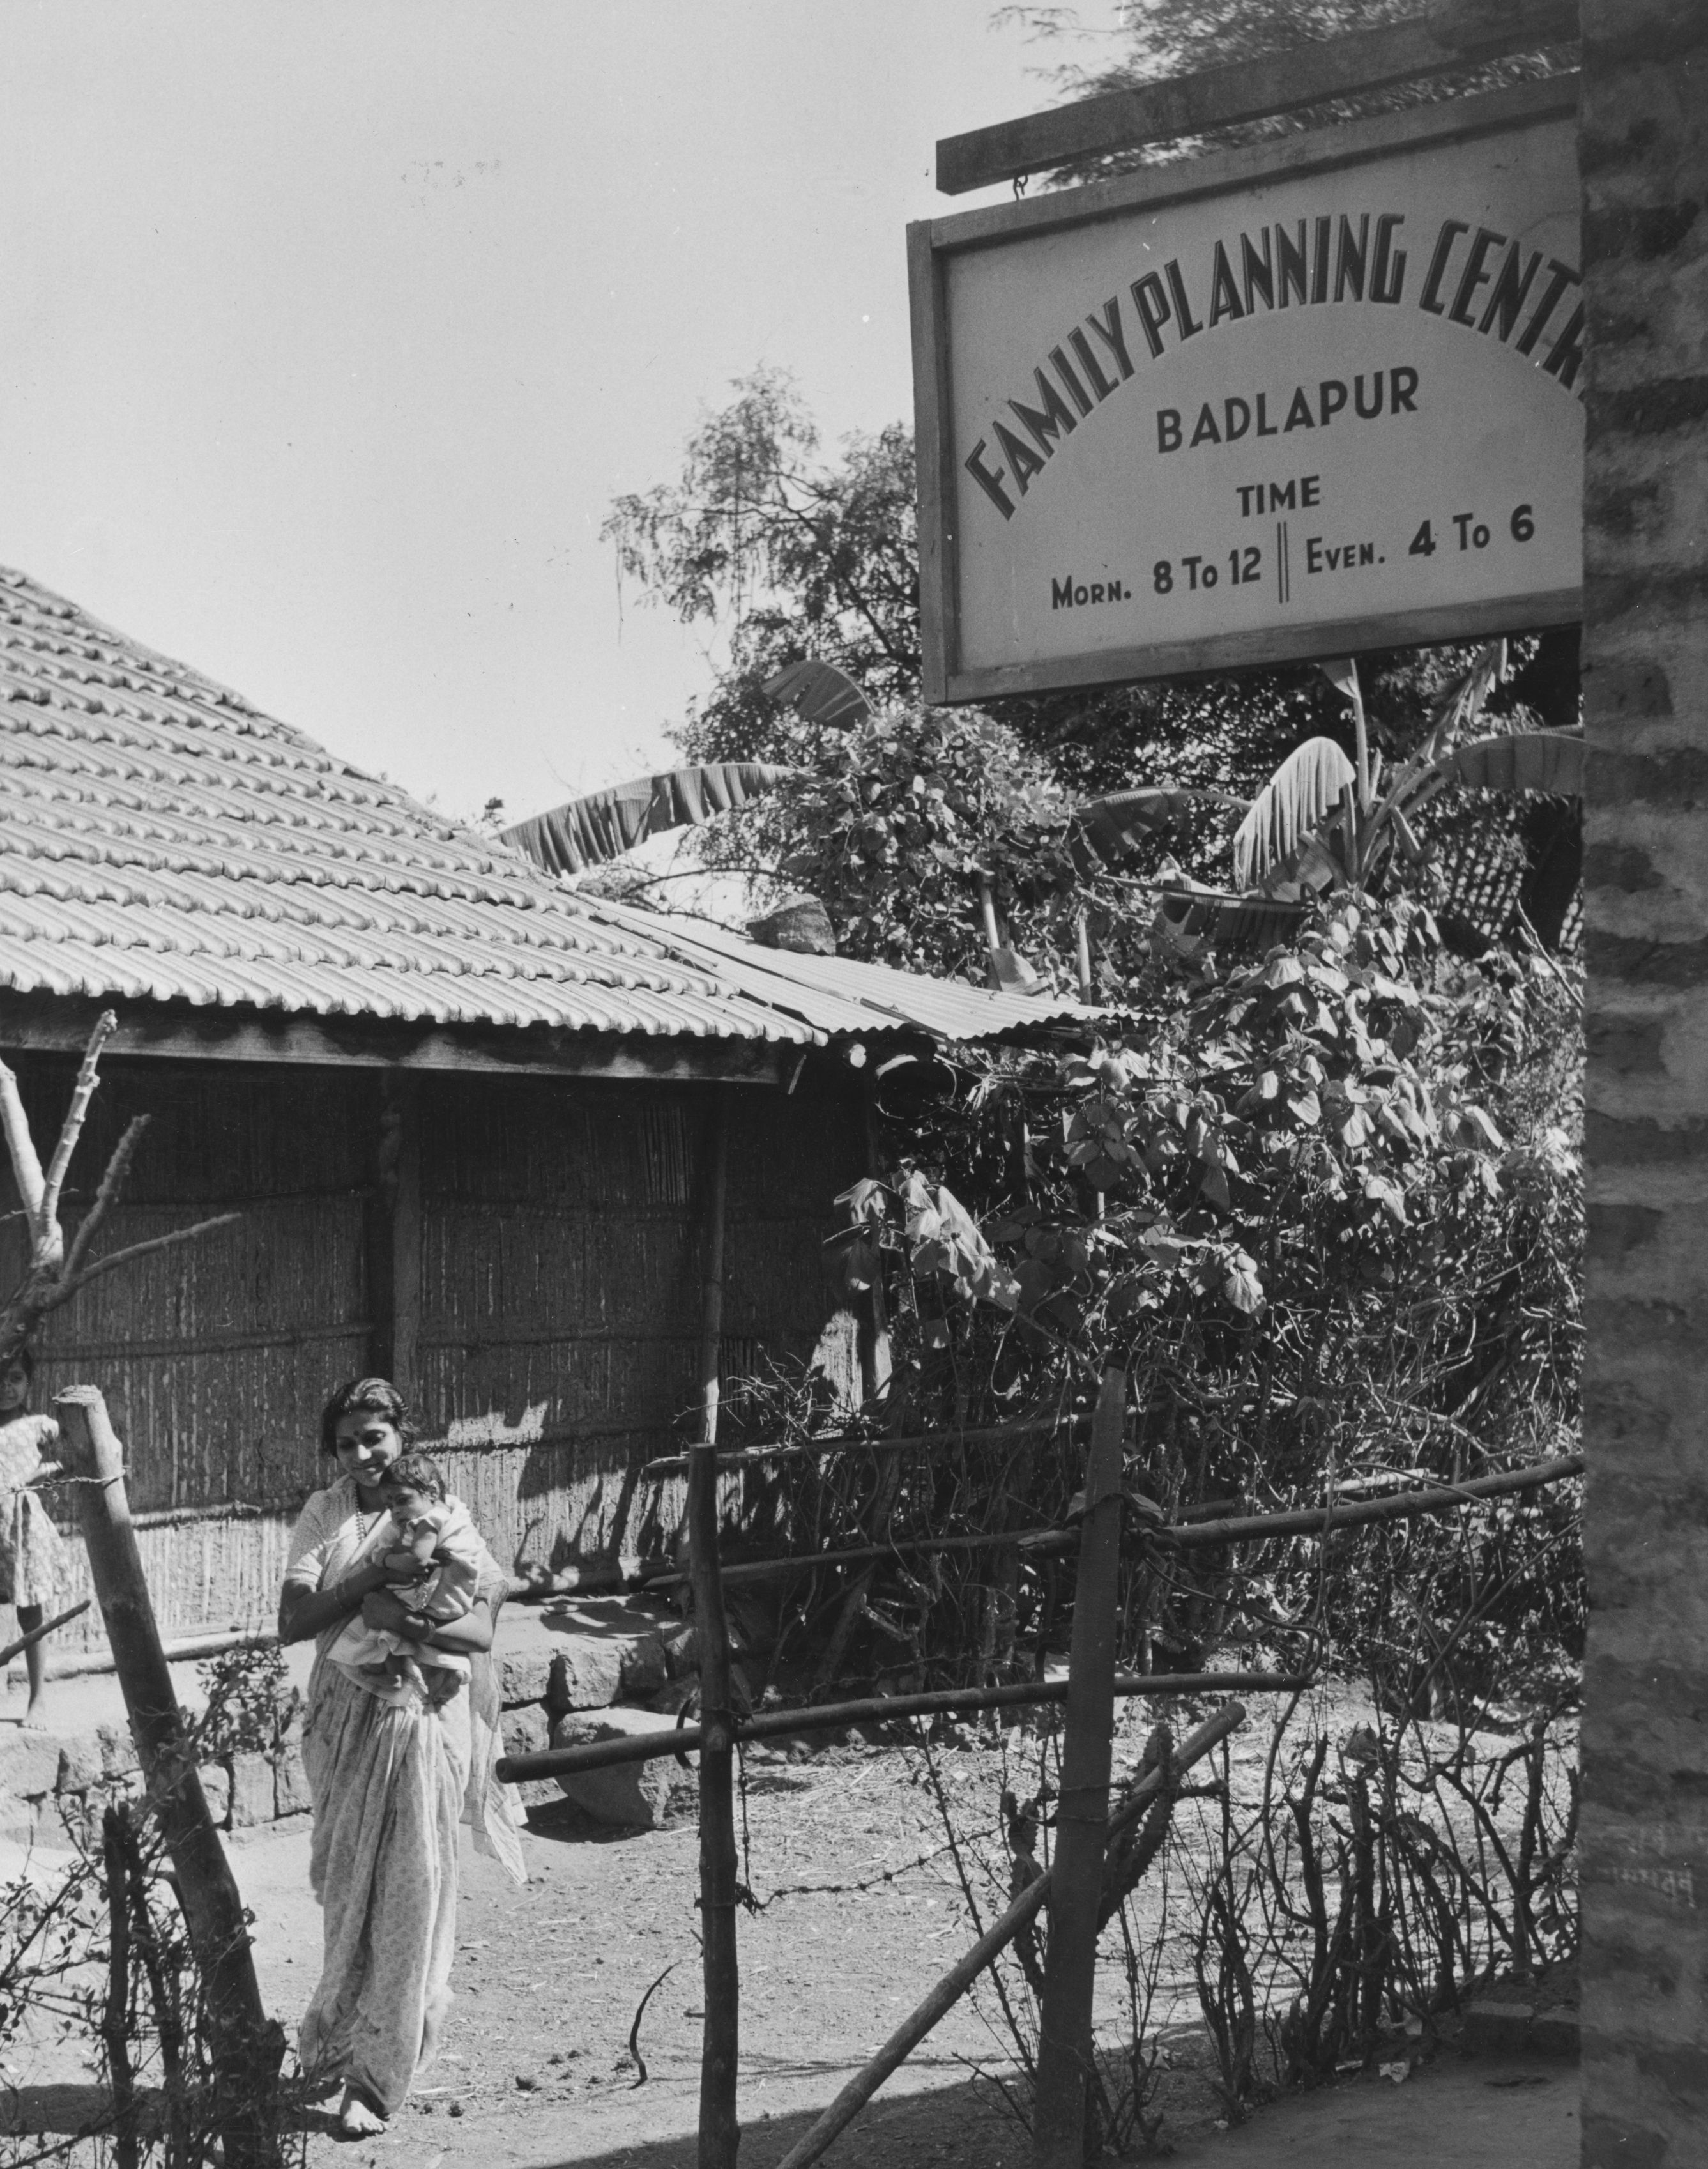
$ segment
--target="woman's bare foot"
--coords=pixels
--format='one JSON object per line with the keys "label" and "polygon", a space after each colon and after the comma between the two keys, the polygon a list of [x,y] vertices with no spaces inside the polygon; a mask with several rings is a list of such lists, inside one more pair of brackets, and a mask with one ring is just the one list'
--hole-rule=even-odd
{"label": "woman's bare foot", "polygon": [[380,2135],[387,2129],[386,2120],[352,2086],[347,2085],[338,2112],[338,2121],[342,2134],[349,2139]]}
{"label": "woman's bare foot", "polygon": [[31,1696],[21,1721],[22,1728],[45,1731],[51,1729],[51,1712],[48,1698],[44,1693]]}

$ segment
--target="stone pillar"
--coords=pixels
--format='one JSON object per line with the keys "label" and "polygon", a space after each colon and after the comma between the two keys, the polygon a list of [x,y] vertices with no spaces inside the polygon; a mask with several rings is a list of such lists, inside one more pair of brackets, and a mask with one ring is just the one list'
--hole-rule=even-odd
{"label": "stone pillar", "polygon": [[1585,1531],[1591,1608],[1583,1745],[1583,2161],[1589,2169],[1679,2169],[1708,2158],[1708,4],[1703,0],[1583,0],[1583,267],[1588,316],[1584,683],[1587,733],[1588,1145],[1591,1189],[1587,1424],[1590,1473]]}

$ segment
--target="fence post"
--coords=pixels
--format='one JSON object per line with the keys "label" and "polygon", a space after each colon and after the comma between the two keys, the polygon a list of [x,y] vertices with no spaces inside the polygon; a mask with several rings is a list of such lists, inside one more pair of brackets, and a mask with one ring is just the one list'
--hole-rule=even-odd
{"label": "fence post", "polygon": [[701,1325],[700,1438],[689,1454],[688,1515],[703,1740],[699,1764],[700,1858],[704,2003],[698,2152],[699,2169],[736,2169],[740,2136],[737,2102],[739,2032],[739,1974],[736,1934],[737,1860],[732,1793],[734,1747],[728,1638],[719,1559],[719,1515],[716,1442],[722,1311],[728,1131],[728,1087],[718,1084],[711,1125]]}
{"label": "fence post", "polygon": [[1049,1931],[1038,2049],[1033,2140],[1037,2169],[1083,2169],[1088,2081],[1092,2070],[1094,1976],[1111,1769],[1125,1372],[1114,1368],[1104,1374],[1088,1461],[1049,1913]]}
{"label": "fence post", "polygon": [[216,2090],[216,2117],[229,2169],[279,2169],[277,2078],[285,2044],[281,2027],[264,2017],[242,1901],[206,1802],[165,1658],[130,1518],[120,1447],[98,1388],[78,1384],[56,1396],[61,1465],[71,1476],[95,1587],[144,1777],[175,1872],[190,1943],[202,1980]]}

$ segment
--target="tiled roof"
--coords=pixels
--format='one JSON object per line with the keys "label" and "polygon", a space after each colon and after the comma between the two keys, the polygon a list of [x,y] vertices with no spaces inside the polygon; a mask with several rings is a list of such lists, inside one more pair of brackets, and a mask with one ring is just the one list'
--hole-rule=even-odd
{"label": "tiled roof", "polygon": [[1048,994],[1023,995],[976,988],[961,981],[938,979],[849,958],[771,950],[700,919],[659,917],[612,904],[600,905],[615,921],[628,927],[660,928],[658,937],[686,961],[702,963],[756,999],[801,1008],[826,1033],[854,1037],[911,1028],[948,1042],[966,1042],[1048,1021],[1092,1018],[1099,1012]]}
{"label": "tiled roof", "polygon": [[195,672],[152,653],[19,574],[0,569],[0,989],[457,1026],[569,1027],[618,1033],[808,1042],[849,1030],[943,1029],[925,1021],[943,1003],[960,1038],[992,1036],[1051,1012],[1047,1006],[843,962],[837,968],[889,983],[889,999],[823,974],[827,959],[783,960],[732,936],[693,941],[568,891],[524,860],[350,765]]}

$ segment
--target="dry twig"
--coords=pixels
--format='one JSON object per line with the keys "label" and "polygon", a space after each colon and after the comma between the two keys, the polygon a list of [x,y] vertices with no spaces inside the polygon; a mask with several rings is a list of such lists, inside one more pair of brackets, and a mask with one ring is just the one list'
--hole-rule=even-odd
{"label": "dry twig", "polygon": [[192,1239],[242,1217],[231,1212],[128,1246],[86,1263],[92,1243],[117,1202],[149,1118],[139,1116],[128,1125],[109,1159],[92,1202],[68,1246],[60,1219],[65,1180],[99,1083],[98,1067],[101,1052],[117,1029],[117,1017],[109,1010],[98,1019],[83,1055],[68,1109],[45,1171],[33,1137],[15,1073],[0,1060],[0,1122],[29,1235],[29,1260],[23,1277],[0,1309],[0,1365],[29,1347],[43,1318],[71,1300],[93,1279],[146,1255]]}

